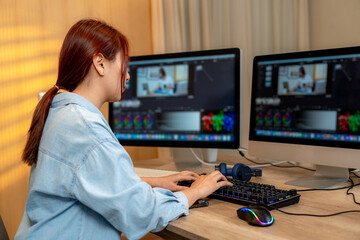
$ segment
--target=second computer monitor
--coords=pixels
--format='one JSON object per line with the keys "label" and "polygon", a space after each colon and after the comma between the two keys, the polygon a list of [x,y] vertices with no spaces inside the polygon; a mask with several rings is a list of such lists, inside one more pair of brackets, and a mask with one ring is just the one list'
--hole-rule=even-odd
{"label": "second computer monitor", "polygon": [[330,186],[337,178],[341,179],[341,171],[343,175],[343,181],[347,180],[348,172],[347,168],[360,168],[360,162],[360,65],[360,47],[343,48],[269,55],[258,56],[254,58],[251,109],[249,153],[254,156],[270,158],[277,160],[285,160],[318,164],[317,169],[323,171],[316,176],[332,174],[329,178],[318,181],[314,178],[314,183],[309,181],[307,185],[300,183],[304,186],[312,186],[319,187]]}
{"label": "second computer monitor", "polygon": [[122,100],[118,102],[110,104],[109,124],[122,145],[144,146],[175,147],[214,148],[239,148],[240,110],[240,59],[241,51],[235,48],[203,51],[153,55],[132,57],[129,66],[130,80]]}

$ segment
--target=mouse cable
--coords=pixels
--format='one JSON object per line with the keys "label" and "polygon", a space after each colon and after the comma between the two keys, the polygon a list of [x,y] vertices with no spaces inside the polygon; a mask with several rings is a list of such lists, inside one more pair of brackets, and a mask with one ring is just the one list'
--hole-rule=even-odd
{"label": "mouse cable", "polygon": [[360,214],[360,210],[352,210],[339,212],[331,214],[320,215],[314,214],[297,213],[294,213],[288,212],[278,209],[279,208],[274,208],[274,210],[276,210],[285,214],[297,216],[302,216],[319,217],[329,217],[338,215],[348,213],[350,213],[359,212]]}
{"label": "mouse cable", "polygon": [[[248,161],[256,164],[268,164],[266,165],[282,168],[292,168],[296,167],[310,171],[316,171],[316,170],[300,166],[296,165],[294,165],[288,161],[286,161],[286,163],[291,164],[293,165],[283,166],[276,165],[280,163],[262,162],[264,163],[257,162],[248,158],[242,151],[243,150],[238,149],[239,154]],[[281,163],[283,163],[282,161]]]}

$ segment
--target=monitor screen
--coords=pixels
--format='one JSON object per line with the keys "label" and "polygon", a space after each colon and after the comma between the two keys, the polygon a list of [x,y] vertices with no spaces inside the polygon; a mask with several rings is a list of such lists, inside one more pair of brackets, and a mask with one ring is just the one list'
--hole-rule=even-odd
{"label": "monitor screen", "polygon": [[360,168],[360,64],[360,47],[343,48],[258,56],[254,57],[250,121],[249,136],[249,155],[276,160],[315,164],[317,173],[308,179],[291,181],[287,184],[310,187],[326,187],[346,182],[348,177],[348,168]]}
{"label": "monitor screen", "polygon": [[240,102],[240,49],[220,49],[213,50],[132,57],[129,63],[130,80],[121,101],[109,104],[109,123],[115,135],[123,145],[144,146],[189,147],[212,148],[239,148]]}
{"label": "monitor screen", "polygon": [[262,56],[256,57],[254,61],[251,117],[250,126],[250,140],[254,140],[325,146],[330,146],[360,149],[360,48],[347,48],[345,49],[337,49],[307,52]]}

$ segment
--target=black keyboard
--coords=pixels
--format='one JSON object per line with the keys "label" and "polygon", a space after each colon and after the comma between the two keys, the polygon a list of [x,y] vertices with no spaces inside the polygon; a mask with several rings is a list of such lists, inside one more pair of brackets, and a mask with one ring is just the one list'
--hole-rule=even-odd
{"label": "black keyboard", "polygon": [[[277,189],[275,186],[251,182],[248,182],[231,178],[227,178],[229,182],[233,183],[233,186],[228,186],[222,187],[214,192],[209,197],[243,205],[261,205],[266,207],[270,210],[283,207],[294,204],[299,202],[300,196],[295,189],[289,190],[285,190]],[[179,185],[186,186],[190,186],[193,181],[184,181],[179,183]]]}

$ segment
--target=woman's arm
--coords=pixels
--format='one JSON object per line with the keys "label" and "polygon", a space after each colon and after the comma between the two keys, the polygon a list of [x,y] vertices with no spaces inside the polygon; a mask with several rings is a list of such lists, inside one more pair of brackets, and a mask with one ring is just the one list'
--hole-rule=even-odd
{"label": "woman's arm", "polygon": [[[185,194],[188,200],[189,207],[193,205],[197,200],[206,197],[215,191],[219,188],[225,186],[233,186],[218,170],[213,172],[208,175],[204,175],[200,176],[193,172],[188,171],[184,171],[177,174],[170,175],[165,177],[149,177],[141,178],[141,180],[147,183],[153,187],[159,187],[167,189],[173,191],[180,191]],[[190,188],[182,186],[178,186],[177,183],[181,181],[185,181],[187,180],[195,181]]]}

